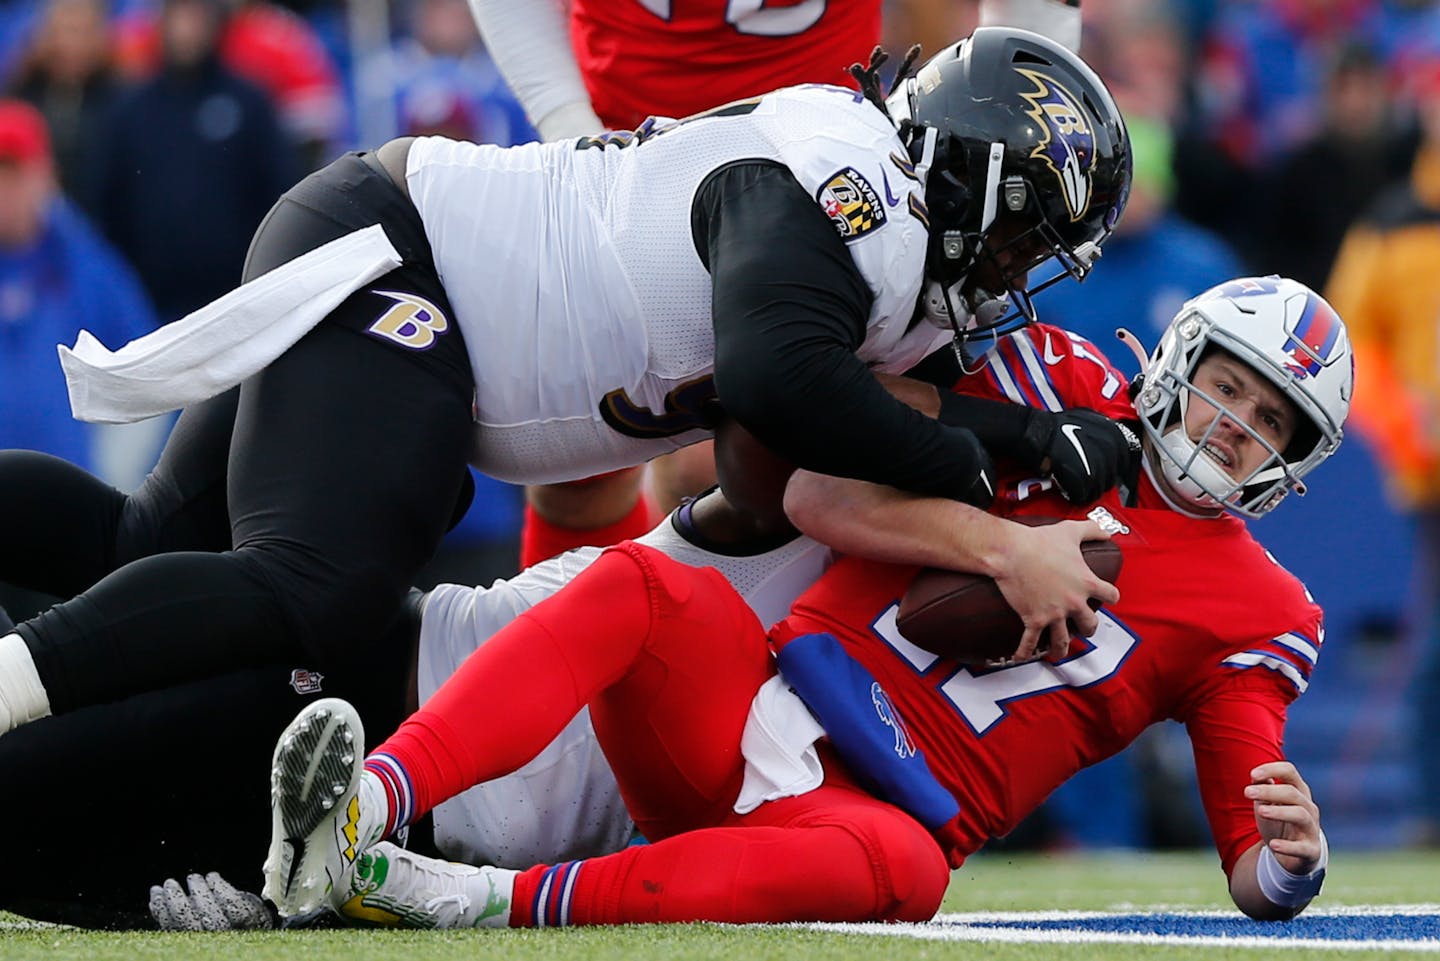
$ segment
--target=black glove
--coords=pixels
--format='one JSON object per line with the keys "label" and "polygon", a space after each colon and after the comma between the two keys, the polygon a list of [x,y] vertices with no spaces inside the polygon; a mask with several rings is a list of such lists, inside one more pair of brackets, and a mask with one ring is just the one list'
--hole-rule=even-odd
{"label": "black glove", "polygon": [[988,508],[995,498],[997,473],[988,451],[973,432],[966,430],[960,431],[968,440],[970,446],[968,452],[971,459],[970,483],[969,487],[955,495],[956,499],[979,508]]}
{"label": "black glove", "polygon": [[1129,425],[1089,409],[1076,408],[1054,413],[1033,408],[1022,437],[1022,444],[1033,455],[1036,466],[1049,474],[1067,499],[1076,504],[1090,503],[1121,481],[1132,487],[1140,466],[1141,446],[1138,432]]}

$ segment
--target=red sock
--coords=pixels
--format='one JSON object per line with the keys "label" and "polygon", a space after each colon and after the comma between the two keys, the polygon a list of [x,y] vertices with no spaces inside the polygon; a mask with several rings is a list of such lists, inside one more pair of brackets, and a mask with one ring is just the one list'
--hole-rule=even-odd
{"label": "red sock", "polygon": [[571,549],[583,546],[609,546],[628,539],[633,539],[651,530],[658,521],[647,499],[642,494],[628,514],[612,524],[600,528],[582,529],[558,525],[544,519],[528,503],[525,508],[521,537],[521,550],[520,565],[522,569]]}

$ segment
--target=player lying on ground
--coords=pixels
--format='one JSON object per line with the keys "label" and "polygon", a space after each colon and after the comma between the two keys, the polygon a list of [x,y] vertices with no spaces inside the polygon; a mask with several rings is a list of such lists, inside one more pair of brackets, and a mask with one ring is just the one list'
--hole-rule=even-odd
{"label": "player lying on ground", "polygon": [[[1151,360],[1132,408],[1121,377],[1087,342],[1046,326],[1015,332],[960,389],[1053,407],[1078,404],[1141,419],[1146,437],[1143,475],[1090,510],[1069,506],[1047,482],[1005,477],[1000,512],[1091,518],[1126,550],[1119,598],[1100,614],[1098,631],[1060,653],[989,670],[967,668],[916,648],[892,629],[895,606],[916,568],[848,558],[833,566],[768,633],[718,573],[686,567],[632,542],[608,550],[562,591],[528,611],[481,648],[394,734],[364,758],[359,718],[341,700],[306,708],[277,743],[272,772],[274,830],[265,891],[290,916],[327,906],[359,920],[434,926],[536,926],[657,921],[926,920],[938,907],[952,868],[992,837],[1003,835],[1073,772],[1120,751],[1151,723],[1173,718],[1188,726],[1206,809],[1235,905],[1255,919],[1291,918],[1318,892],[1328,856],[1311,792],[1280,748],[1287,705],[1306,688],[1322,642],[1321,612],[1297,581],[1264,552],[1234,515],[1264,515],[1338,446],[1353,378],[1343,325],[1321,298],[1295,282],[1263,277],[1221,285],[1185,305]],[[604,856],[515,870],[447,864],[407,853],[381,839],[449,797],[527,762],[586,705],[632,818],[651,843]],[[948,500],[909,497],[896,502],[865,486],[852,502],[866,511],[836,511],[840,534],[888,551],[900,542],[870,532],[876,520],[940,535],[959,546],[950,564],[983,571],[1013,525]],[[792,506],[809,519],[803,476]]]}
{"label": "player lying on ground", "polygon": [[[0,739],[0,782],[26,784],[26,791],[0,792],[0,817],[31,828],[13,839],[7,854],[12,870],[0,878],[0,906],[29,916],[89,926],[148,926],[144,891],[164,877],[183,879],[189,871],[217,872],[243,889],[260,890],[258,863],[245,852],[262,846],[269,831],[267,794],[246,771],[268,761],[276,737],[303,704],[322,695],[346,697],[357,706],[369,731],[389,733],[415,704],[414,647],[418,642],[420,698],[428,697],[474,648],[519,612],[557,589],[600,552],[592,550],[557,559],[490,588],[446,586],[432,593],[422,637],[413,610],[390,626],[391,638],[347,671],[318,672],[305,660],[243,670],[37,721]],[[456,859],[515,866],[609,852],[630,838],[632,826],[584,717],[538,758],[512,777],[487,783],[435,811],[433,843],[423,825],[410,835],[412,847]],[[641,541],[689,564],[719,568],[754,605],[764,624],[774,623],[821,571],[831,554],[813,541],[759,524],[713,493],[668,519]],[[1070,616],[1084,621],[1088,574],[1073,549],[1086,533],[1077,530],[1056,543],[1037,533],[1029,556],[1015,556],[1016,571],[1043,566],[1044,577],[1006,578],[1012,602],[1040,625]],[[112,786],[108,814],[127,825],[127,855],[99,874],[72,869],[93,855],[90,836],[67,827],[92,817],[93,798],[74,787],[77,773]],[[1094,423],[1080,414],[1049,417],[1016,438],[988,437],[987,442],[1038,467],[1043,462],[1079,483],[1082,458],[1058,461],[1067,451],[1060,427]],[[196,783],[231,800],[227,829],[239,849],[216,844],[211,815],[190,803]],[[1124,469],[1124,456],[1100,437],[1086,446],[1084,461],[1096,474],[1083,482],[1105,486]],[[192,760],[181,766],[138,766],[132,762],[137,745],[155,746]],[[902,395],[934,390],[894,379],[889,386]]]}
{"label": "player lying on ground", "polygon": [[[412,830],[409,842],[453,860],[513,867],[611,853],[627,844],[635,831],[584,710],[533,761],[511,775],[475,786],[437,807],[419,841]],[[101,885],[88,885],[71,870],[50,878],[61,857],[25,857],[24,911],[44,917],[111,926],[132,925],[138,892],[167,874],[174,879],[152,888],[151,909],[162,926],[190,929],[252,926],[259,920],[247,898],[234,897],[229,915],[202,876],[180,885],[185,872],[203,868],[256,891],[254,859],[236,865],[236,851],[216,848],[209,817],[187,818],[183,805],[164,806],[160,813],[136,803],[119,812],[135,838],[131,857]],[[686,564],[718,569],[769,626],[785,614],[791,602],[831,563],[831,550],[792,531],[773,531],[732,507],[716,490],[680,510],[639,541]],[[66,719],[53,719],[27,728],[20,741],[0,745],[0,770],[9,770],[7,748],[26,743],[35,762],[20,773],[34,778],[41,757],[68,757],[82,770],[101,762],[96,753],[123,755],[125,742],[175,743],[176,730],[208,729],[256,699],[266,720],[300,697],[278,676],[265,685],[210,684],[201,697],[149,695],[112,708],[90,710],[83,732]],[[416,630],[418,645],[414,687],[425,700],[471,653],[519,613],[558,590],[602,553],[593,548],[570,552],[489,587],[440,585],[425,597],[423,625]],[[1041,630],[1070,617],[1092,632],[1097,622],[1084,599],[1101,588],[1077,558],[1076,544],[1101,534],[1091,521],[1079,521],[1025,534],[1007,569],[996,572],[1013,605]],[[200,761],[201,768],[173,781],[182,796],[191,776],[236,800],[231,827],[236,836],[257,835],[249,816],[258,782],[229,766]],[[367,695],[366,727],[377,717],[372,703],[395,685],[404,672],[379,671],[349,681]],[[251,747],[248,724],[224,728],[226,749]],[[64,796],[52,765],[50,775],[35,783],[42,797]],[[41,824],[46,815],[32,802],[20,813]],[[924,385],[891,383],[891,390],[913,396]],[[42,851],[57,844],[55,833],[43,832],[36,848]],[[58,887],[60,904],[36,904]],[[129,907],[101,913],[97,902]],[[1069,421],[1056,417],[1053,431]]]}

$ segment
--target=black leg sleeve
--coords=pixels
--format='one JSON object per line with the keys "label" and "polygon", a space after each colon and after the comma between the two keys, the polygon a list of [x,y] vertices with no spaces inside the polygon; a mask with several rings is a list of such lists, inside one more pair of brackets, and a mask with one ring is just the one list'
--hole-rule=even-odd
{"label": "black leg sleeve", "polygon": [[115,534],[126,500],[123,494],[79,467],[51,455],[30,451],[0,450],[0,527],[0,581],[53,596],[71,597],[88,586],[112,568]]}
{"label": "black leg sleeve", "polygon": [[[250,667],[304,656],[318,670],[342,668],[371,649],[450,523],[464,481],[472,437],[473,378],[463,337],[452,319],[423,351],[366,332],[396,302],[374,290],[411,292],[450,315],[417,212],[391,182],[362,158],[348,155],[297,185],[271,211],[252,245],[247,276],[352,229],[382,221],[406,263],[350,297],[304,338],[230,396],[218,398],[183,417],[150,484],[127,504],[119,538],[124,563],[83,593],[20,626],[56,714]],[[216,531],[218,518],[228,518],[228,538]]]}
{"label": "black leg sleeve", "polygon": [[80,595],[17,627],[29,646],[55,713],[305,653],[323,671],[354,657],[394,615],[420,567],[429,559],[445,530],[462,487],[470,441],[469,395],[403,353],[328,322],[311,333],[268,369],[242,387],[231,452],[228,499],[235,550],[219,554],[173,553],[147,557],[123,566]]}
{"label": "black leg sleeve", "polygon": [[230,548],[230,527],[224,498],[230,440],[238,389],[186,410],[179,419],[156,467],[136,492],[128,497],[77,466],[48,454],[17,450],[0,451],[0,568],[0,581],[61,598],[71,598],[128,561],[165,551],[188,550],[222,551]]}
{"label": "black leg sleeve", "polygon": [[[9,825],[4,872],[0,872],[0,908],[35,918],[90,927],[154,927],[147,913],[148,886],[191,873],[218,872],[238,888],[258,893],[262,884],[261,867],[269,835],[268,768],[276,738],[293,716],[314,697],[341,695],[357,706],[372,746],[392,732],[404,715],[403,664],[395,657],[366,662],[364,673],[324,675],[281,666],[240,672],[38,721],[0,737],[0,820]],[[399,656],[414,639],[415,625],[397,625],[387,649]]]}

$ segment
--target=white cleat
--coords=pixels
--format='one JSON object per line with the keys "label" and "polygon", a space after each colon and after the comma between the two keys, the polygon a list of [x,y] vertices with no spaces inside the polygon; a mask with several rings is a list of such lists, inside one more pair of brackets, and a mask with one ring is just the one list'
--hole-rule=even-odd
{"label": "white cleat", "polygon": [[447,862],[406,851],[388,842],[379,842],[359,856],[348,878],[348,890],[337,892],[332,899],[338,913],[355,925],[446,929],[508,926],[516,871]]}
{"label": "white cleat", "polygon": [[307,705],[279,737],[272,759],[271,780],[272,838],[264,870],[264,896],[276,905],[282,917],[310,914],[330,905],[331,891],[349,891],[349,875],[360,852],[377,841],[383,829],[383,812],[362,811],[359,793],[364,757],[363,725],[353,706],[341,699],[325,698]]}

